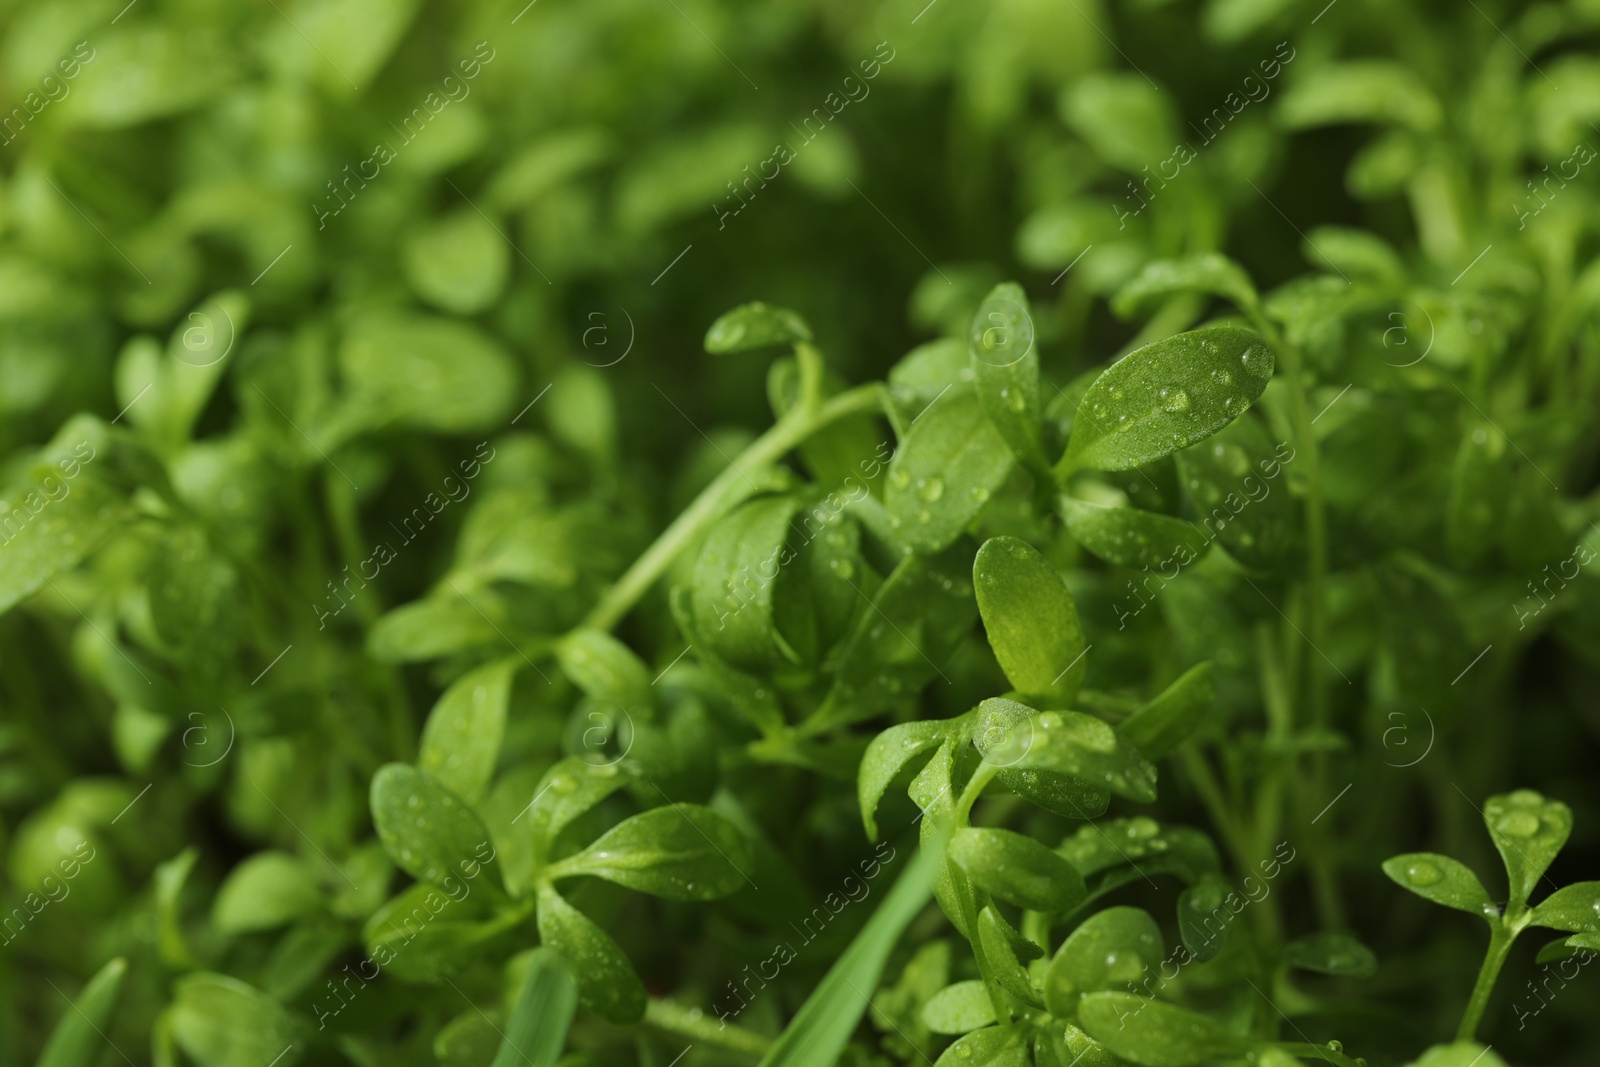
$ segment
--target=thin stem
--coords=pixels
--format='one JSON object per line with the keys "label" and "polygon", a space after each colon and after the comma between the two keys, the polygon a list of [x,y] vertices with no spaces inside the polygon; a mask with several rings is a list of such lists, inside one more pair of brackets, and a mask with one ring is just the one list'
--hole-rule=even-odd
{"label": "thin stem", "polygon": [[695,499],[608,591],[580,626],[607,631],[619,622],[681,552],[726,511],[759,489],[750,476],[777,460],[817,430],[839,419],[881,408],[882,386],[874,382],[839,394],[812,411],[796,407],[756,440]]}
{"label": "thin stem", "polygon": [[1466,1009],[1457,1032],[1457,1041],[1473,1040],[1497,978],[1507,957],[1516,934],[1503,918],[1493,924],[1490,942]]}

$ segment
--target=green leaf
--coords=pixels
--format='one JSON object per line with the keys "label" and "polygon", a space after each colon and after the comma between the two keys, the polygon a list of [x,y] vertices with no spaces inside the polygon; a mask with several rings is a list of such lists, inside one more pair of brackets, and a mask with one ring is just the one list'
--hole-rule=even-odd
{"label": "green leaf", "polygon": [[490,1067],[555,1067],[564,1049],[567,1035],[576,1007],[578,992],[574,977],[557,954],[542,948],[531,952],[526,975],[501,1041]]}
{"label": "green leaf", "polygon": [[694,568],[692,603],[696,628],[711,644],[711,651],[738,667],[757,670],[783,663],[799,663],[802,657],[781,634],[779,619],[785,601],[801,594],[796,587],[804,580],[804,569],[790,565],[795,556],[788,544],[792,520],[801,503],[790,496],[771,496],[746,503],[713,525],[704,542]]}
{"label": "green leaf", "polygon": [[1025,1034],[1019,1027],[985,1027],[969,1033],[949,1046],[936,1062],[933,1067],[1029,1067]]}
{"label": "green leaf", "polygon": [[1113,1054],[1072,1023],[1054,1017],[1047,1026],[1041,1027],[1035,1046],[1035,1067],[1125,1067],[1126,1062]]}
{"label": "green leaf", "polygon": [[1086,74],[1062,94],[1061,107],[1063,119],[1091,146],[1096,156],[1133,174],[1170,155],[1177,136],[1175,109],[1169,97],[1146,79],[1134,73],[1097,71]]}
{"label": "green leaf", "polygon": [[1363,60],[1324,65],[1295,83],[1278,108],[1278,119],[1292,130],[1346,122],[1369,122],[1400,125],[1418,131],[1429,131],[1439,124],[1443,112],[1437,99],[1415,71],[1393,60]]}
{"label": "green leaf", "polygon": [[40,590],[51,579],[75,566],[117,531],[133,514],[123,498],[83,468],[98,455],[95,446],[83,441],[83,451],[70,460],[33,466],[23,479],[0,495],[0,613]]}
{"label": "green leaf", "polygon": [[417,765],[469,803],[476,804],[484,797],[498,763],[513,679],[522,659],[509,657],[475,669],[460,677],[445,690],[429,715],[423,729]]}
{"label": "green leaf", "polygon": [[931,897],[935,874],[943,860],[941,848],[923,846],[849,946],[815,988],[757,1067],[833,1067],[868,1007],[867,992],[876,989],[886,962],[908,924],[920,913]]}
{"label": "green leaf", "polygon": [[509,912],[499,920],[485,921],[490,911],[472,889],[480,883],[472,880],[451,880],[449,892],[430,884],[415,884],[380,906],[363,925],[362,937],[370,958],[387,972],[404,981],[436,983],[463,970],[482,957],[489,943],[521,919],[517,912]]}
{"label": "green leaf", "polygon": [[615,941],[593,921],[566,902],[547,882],[538,889],[538,926],[541,942],[560,955],[571,968],[582,1002],[607,1021],[619,1025],[631,1025],[643,1017],[647,1000],[645,989],[633,967]]}
{"label": "green leaf", "polygon": [[1066,1017],[1075,1015],[1080,998],[1087,993],[1124,988],[1159,977],[1157,969],[1164,959],[1164,946],[1160,929],[1148,913],[1139,908],[1119,906],[1093,913],[1066,938],[1049,964],[1044,989],[1046,1003],[1053,1016]]}
{"label": "green leaf", "polygon": [[995,697],[980,703],[974,739],[986,761],[1002,766],[1048,770],[1076,777],[1099,788],[1145,803],[1155,800],[1156,770],[1113,727],[1089,714],[1069,711],[1036,712],[1013,701]]}
{"label": "green leaf", "polygon": [[1391,857],[1382,864],[1385,874],[1399,885],[1435,903],[1480,915],[1492,921],[1498,918],[1499,913],[1475,874],[1463,864],[1449,857],[1434,853],[1411,853]]}
{"label": "green leaf", "polygon": [[1600,880],[1570,884],[1554,892],[1532,910],[1528,921],[1533,925],[1573,932],[1600,933]]}
{"label": "green leaf", "polygon": [[909,762],[943,742],[950,732],[951,723],[940,720],[902,723],[885,729],[874,737],[863,755],[858,771],[858,799],[865,827],[869,840],[877,841],[876,812],[885,791]]}
{"label": "green leaf", "polygon": [[1197,729],[1215,705],[1216,691],[1214,663],[1208,661],[1197,665],[1183,674],[1161,694],[1121,723],[1119,730],[1148,759],[1157,759],[1172,751]]}
{"label": "green leaf", "polygon": [[336,442],[355,432],[392,425],[442,433],[465,433],[490,427],[512,413],[518,397],[516,366],[497,341],[471,325],[443,318],[383,311],[361,318],[350,326],[339,352],[339,363],[349,392],[348,407],[327,432]]}
{"label": "green leaf", "polygon": [[1489,1048],[1472,1041],[1461,1041],[1446,1045],[1435,1045],[1418,1058],[1407,1067],[1507,1067],[1506,1062]]}
{"label": "green leaf", "polygon": [[1082,875],[1065,860],[1032,838],[1004,829],[963,827],[956,831],[949,844],[949,859],[962,868],[974,885],[1000,899],[1028,910],[1047,912],[1069,911],[1085,898]]}
{"label": "green leaf", "polygon": [[105,1045],[104,1032],[111,1028],[127,964],[124,958],[118,957],[111,960],[94,975],[60,1018],[36,1063],[36,1067],[92,1067],[99,1062]]}
{"label": "green leaf", "polygon": [[1086,672],[1084,633],[1072,598],[1061,575],[1036,549],[1014,536],[993,537],[981,546],[973,563],[973,585],[988,641],[1007,678],[1017,690],[1044,703],[1070,705]]}
{"label": "green leaf", "polygon": [[562,830],[574,820],[629,783],[630,779],[616,764],[595,765],[575,755],[559,761],[543,776],[526,808],[528,828],[538,863],[544,861]]}
{"label": "green leaf", "polygon": [[1057,850],[1083,874],[1093,897],[1118,885],[1157,874],[1172,874],[1191,884],[1207,872],[1220,870],[1220,860],[1215,846],[1203,832],[1184,826],[1164,827],[1148,817],[1140,816],[1129,819],[1117,819],[1082,828],[1065,840]]}
{"label": "green leaf", "polygon": [[1216,253],[1207,253],[1178,259],[1158,260],[1146,265],[1140,274],[1120,288],[1112,303],[1113,311],[1126,318],[1141,306],[1150,303],[1152,297],[1164,297],[1182,293],[1198,293],[1225,298],[1246,312],[1252,312],[1259,307],[1259,298],[1246,272],[1235,261]]}
{"label": "green leaf", "polygon": [[[1228,932],[1239,911],[1248,904],[1248,898],[1240,896],[1220,873],[1209,871],[1202,874],[1195,882],[1180,893],[1177,905],[1178,928],[1185,947],[1197,960],[1204,961],[1213,958],[1220,952],[1226,942]],[[1229,899],[1238,902],[1239,908],[1229,906]]]}
{"label": "green leaf", "polygon": [[556,646],[557,657],[564,674],[588,696],[614,704],[623,709],[649,708],[651,675],[644,662],[623,643],[607,633],[591,629],[579,629],[567,634]]}
{"label": "green leaf", "polygon": [[503,640],[492,621],[471,601],[453,594],[413,601],[383,615],[369,630],[367,644],[368,653],[381,662],[392,663],[425,661]]}
{"label": "green leaf", "polygon": [[702,805],[684,803],[655,808],[622,821],[583,851],[548,868],[545,875],[550,880],[587,874],[672,900],[701,901],[723,897],[746,885],[744,870],[750,866],[750,849],[744,837],[728,820]]}
{"label": "green leaf", "polygon": [[1282,563],[1292,549],[1296,526],[1296,507],[1286,479],[1278,480],[1285,466],[1296,458],[1296,452],[1286,441],[1273,445],[1255,417],[1246,416],[1229,424],[1211,438],[1175,454],[1180,480],[1195,508],[1199,526],[1207,538],[1217,537],[1233,556],[1249,566],[1270,570]]}
{"label": "green leaf", "polygon": [[1144,1067],[1193,1067],[1223,1058],[1243,1056],[1255,1048],[1256,1042],[1231,1032],[1204,1016],[1180,1007],[1119,992],[1086,993],[1078,1008],[1081,1025],[1092,1037],[1114,1053]]}
{"label": "green leaf", "polygon": [[982,981],[970,980],[949,985],[935,993],[922,1008],[921,1020],[932,1033],[959,1035],[993,1024],[995,1020],[994,1009]]}
{"label": "green leaf", "polygon": [[1282,961],[1290,966],[1321,973],[1350,977],[1369,977],[1376,973],[1378,960],[1371,949],[1349,935],[1335,932],[1323,932],[1290,942],[1281,952]]}
{"label": "green leaf", "polygon": [[506,240],[487,219],[475,209],[468,208],[430,220],[405,240],[400,255],[407,282],[422,299],[448,313],[471,316],[494,305],[505,286],[509,270],[511,250]]}
{"label": "green leaf", "polygon": [[870,610],[862,611],[845,643],[825,706],[816,713],[811,724],[817,728],[870,718],[909,699],[941,670],[970,631],[976,612],[967,563],[955,551],[940,557],[909,556],[901,560],[871,598]]}
{"label": "green leaf", "polygon": [[1491,797],[1485,802],[1483,815],[1491,837],[1504,862],[1509,878],[1511,908],[1525,903],[1545,871],[1567,841],[1572,827],[1572,812],[1564,803],[1548,799],[1531,790],[1520,790]]}
{"label": "green leaf", "polygon": [[1039,360],[1027,297],[1019,285],[1010,282],[997,285],[979,306],[969,328],[970,356],[980,405],[993,426],[1017,458],[1043,466],[1045,460],[1041,437],[1043,406],[1040,387]]}
{"label": "green leaf", "polygon": [[152,551],[146,576],[151,618],[161,638],[175,648],[200,656],[230,647],[239,595],[235,570],[211,546],[203,532],[194,526],[175,526]]}
{"label": "green leaf", "polygon": [[991,904],[979,911],[977,926],[978,939],[995,980],[1003,990],[1023,1003],[1038,1008],[1043,1008],[1044,1004],[1022,964],[1017,951],[1017,945],[1026,946],[1026,959],[1040,958],[1043,952],[1037,945],[1023,937],[1000,914],[996,907]]}
{"label": "green leaf", "polygon": [[745,304],[726,312],[713,323],[705,335],[704,345],[706,352],[714,354],[729,354],[812,339],[811,329],[797,313],[758,301]]}
{"label": "green leaf", "polygon": [[1094,555],[1120,566],[1145,569],[1167,581],[1175,579],[1185,567],[1201,556],[1209,545],[1197,527],[1187,521],[1131,507],[1105,507],[1062,496],[1058,502],[1067,530],[1075,540]]}
{"label": "green leaf", "polygon": [[498,869],[487,829],[461,798],[427,772],[402,764],[387,764],[374,775],[370,791],[371,810],[380,841],[395,863],[420,881],[446,886],[447,879],[484,877],[480,883],[492,894],[501,894]]}
{"label": "green leaf", "polygon": [[917,417],[903,437],[890,465],[884,501],[896,532],[919,554],[942,552],[959,537],[1008,476],[1015,461],[1011,451],[984,412],[975,387],[955,384]]}
{"label": "green leaf", "polygon": [[1206,438],[1240,416],[1261,394],[1274,371],[1273,351],[1252,332],[1232,326],[1212,326],[1180,334],[1136,349],[1103,372],[1086,393],[1065,454],[1057,469],[1058,477],[1082,468],[1116,471],[1140,466]]}
{"label": "green leaf", "polygon": [[304,1048],[302,1026],[277,1001],[245,983],[221,974],[195,973],[177,979],[170,1015],[171,1034],[181,1049],[203,1067],[260,1067],[281,1056],[281,1064],[293,1065]]}
{"label": "green leaf", "polygon": [[313,871],[305,861],[284,852],[266,851],[254,854],[233,869],[218,890],[212,909],[212,921],[221,932],[230,934],[269,929],[289,923],[318,909],[322,896]]}

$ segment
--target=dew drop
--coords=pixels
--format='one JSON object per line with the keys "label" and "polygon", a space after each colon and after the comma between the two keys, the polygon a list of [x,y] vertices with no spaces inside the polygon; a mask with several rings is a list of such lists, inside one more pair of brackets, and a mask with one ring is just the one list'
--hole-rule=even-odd
{"label": "dew drop", "polygon": [[1415,861],[1406,868],[1406,878],[1413,886],[1430,886],[1439,882],[1443,876],[1438,867],[1428,861]]}
{"label": "dew drop", "polygon": [[1179,413],[1189,410],[1190,402],[1187,392],[1181,389],[1171,389],[1163,388],[1160,392],[1163,410],[1170,413]]}
{"label": "dew drop", "polygon": [[936,476],[931,478],[918,481],[918,494],[922,499],[931,503],[941,498],[944,492],[945,484],[942,479]]}
{"label": "dew drop", "polygon": [[1496,823],[1496,829],[1508,836],[1522,838],[1531,837],[1538,833],[1540,828],[1540,821],[1537,815],[1524,811],[1513,811],[1501,817]]}

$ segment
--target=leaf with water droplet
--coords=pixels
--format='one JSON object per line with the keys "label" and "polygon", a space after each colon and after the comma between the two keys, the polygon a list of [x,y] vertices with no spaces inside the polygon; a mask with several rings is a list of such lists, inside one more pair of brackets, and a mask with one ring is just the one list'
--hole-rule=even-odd
{"label": "leaf with water droplet", "polygon": [[1281,950],[1280,959],[1289,966],[1320,973],[1350,977],[1369,977],[1376,973],[1377,959],[1372,950],[1348,934],[1330,931],[1316,934],[1290,942]]}
{"label": "leaf with water droplet", "polygon": [[650,705],[650,671],[642,660],[628,647],[610,634],[597,630],[580,628],[569,633],[556,644],[557,660],[567,678],[588,696],[634,712],[648,712]]}
{"label": "leaf with water droplet", "polygon": [[1058,499],[1059,509],[1068,531],[1075,540],[1091,553],[1112,563],[1131,568],[1147,568],[1152,576],[1163,583],[1177,578],[1184,568],[1204,554],[1210,543],[1195,525],[1184,520],[1132,507],[1106,507],[1063,496]]}
{"label": "leaf with water droplet", "polygon": [[547,883],[539,888],[537,925],[542,943],[558,953],[569,966],[578,984],[580,1000],[606,1020],[618,1025],[631,1025],[643,1017],[647,1002],[646,991],[631,963],[614,940],[590,918],[572,906]]}
{"label": "leaf with water droplet", "polygon": [[1008,1026],[1004,1027],[988,1026],[965,1034],[947,1048],[932,1067],[1029,1067],[1025,1031],[1020,1027]]}
{"label": "leaf with water droplet", "polygon": [[1063,841],[1057,850],[1083,874],[1092,900],[1121,885],[1162,874],[1170,874],[1192,884],[1206,873],[1220,869],[1220,859],[1215,846],[1203,832],[1186,826],[1163,826],[1146,815],[1128,819],[1114,819],[1084,827]]}
{"label": "leaf with water droplet", "polygon": [[1048,770],[1078,778],[1092,786],[1148,804],[1156,798],[1156,771],[1116,729],[1093,715],[1071,711],[1038,711],[1004,698],[991,698],[980,703],[973,721],[974,742],[985,760],[1008,769]]}
{"label": "leaf with water droplet", "polygon": [[1054,1016],[1069,1017],[1076,1013],[1080,998],[1087,993],[1124,988],[1146,982],[1152,993],[1161,980],[1157,969],[1164,959],[1164,943],[1159,927],[1147,912],[1137,907],[1116,906],[1091,914],[1066,938],[1050,962],[1044,988],[1047,1007]]}
{"label": "leaf with water droplet", "polygon": [[1085,898],[1082,876],[1064,859],[1030,837],[1003,829],[964,827],[956,831],[949,844],[949,859],[962,869],[975,886],[1004,901],[1029,910],[1048,912],[1067,912]]}
{"label": "leaf with water droplet", "polygon": [[1019,459],[1042,468],[1045,463],[1041,431],[1044,404],[1041,396],[1038,353],[1027,296],[1018,284],[1007,282],[996,286],[978,307],[969,326],[969,346],[971,365],[981,406],[995,430]]}
{"label": "leaf with water droplet", "polygon": [[1034,547],[1014,536],[993,537],[981,546],[973,563],[973,585],[988,641],[1008,680],[1019,691],[1047,706],[1070,706],[1086,672],[1084,635],[1073,600],[1061,575]]}
{"label": "leaf with water droplet", "polygon": [[1511,793],[1494,796],[1485,801],[1483,812],[1486,825],[1508,873],[1511,907],[1525,903],[1548,867],[1568,839],[1572,826],[1572,812],[1564,803],[1548,799],[1531,790],[1518,790]]}
{"label": "leaf with water droplet", "polygon": [[623,820],[584,850],[545,869],[545,877],[552,880],[587,874],[672,900],[701,901],[725,897],[747,883],[744,871],[751,866],[749,843],[731,822],[710,809],[698,804],[670,803]]}
{"label": "leaf with water droplet", "polygon": [[472,878],[477,889],[495,896],[504,895],[488,831],[466,802],[431,774],[408,765],[392,763],[380,768],[372,780],[370,795],[371,814],[380,840],[394,862],[420,881],[443,885],[446,879]]}
{"label": "leaf with water droplet", "polygon": [[1108,991],[1085,994],[1079,1006],[1080,1023],[1091,1036],[1119,1056],[1147,1067],[1193,1067],[1226,1058],[1244,1056],[1258,1045],[1253,1039],[1238,1035],[1209,1018],[1191,1010],[1125,993]]}
{"label": "leaf with water droplet", "polygon": [[705,351],[714,354],[727,354],[743,352],[769,346],[812,340],[811,329],[797,313],[758,301],[742,305],[723,314],[709,327],[704,340]]}
{"label": "leaf with water droplet", "polygon": [[1161,694],[1120,724],[1119,730],[1148,758],[1155,759],[1170,752],[1199,727],[1215,705],[1216,696],[1214,664],[1208,661],[1194,666],[1177,679]]}
{"label": "leaf with water droplet", "polygon": [[793,496],[769,496],[745,503],[713,525],[702,546],[694,567],[691,598],[695,627],[719,657],[745,670],[762,670],[782,663],[799,664],[805,656],[786,639],[784,623],[792,636],[805,628],[792,617],[797,599],[803,599],[804,569],[792,565],[796,553],[791,544],[791,524],[802,503]]}
{"label": "leaf with water droplet", "polygon": [[556,838],[575,819],[627,784],[632,779],[617,765],[597,766],[577,755],[558,760],[541,779],[518,818],[526,818],[537,864],[542,864],[551,851]]}
{"label": "leaf with water droplet", "polygon": [[1212,958],[1224,947],[1229,929],[1237,913],[1234,904],[1242,908],[1246,898],[1236,893],[1226,878],[1215,872],[1206,872],[1193,884],[1180,893],[1176,909],[1178,926],[1184,945],[1197,960],[1204,961]]}
{"label": "leaf with water droplet", "polygon": [[464,674],[444,691],[425,722],[416,764],[472,804],[482,800],[498,763],[513,677],[523,661],[517,655],[495,661]]}
{"label": "leaf with water droplet", "polygon": [[1554,892],[1532,910],[1529,921],[1533,925],[1572,932],[1600,933],[1600,881],[1587,881],[1568,885]]}
{"label": "leaf with water droplet", "polygon": [[1217,253],[1204,253],[1177,259],[1158,260],[1147,264],[1140,274],[1120,288],[1111,305],[1118,316],[1126,317],[1153,302],[1152,298],[1184,293],[1198,293],[1223,297],[1248,313],[1258,306],[1259,298],[1246,272],[1230,258]]}
{"label": "leaf with water droplet", "polygon": [[[979,488],[992,493],[1003,484],[1015,461],[1011,451],[985,413],[974,386],[954,385],[915,419],[903,437],[891,463],[884,502],[891,516],[900,519],[899,536],[917,552],[927,554],[944,550],[960,536],[982,508],[984,500],[972,491]],[[924,494],[934,478],[943,486],[938,508],[930,508]]]}
{"label": "leaf with water droplet", "polygon": [[[1271,349],[1253,332],[1232,326],[1212,326],[1177,335],[1139,348],[1105,370],[1087,390],[1074,421],[1066,453],[1056,468],[1058,480],[1079,469],[1122,470],[1140,466],[1209,437],[1239,416],[1261,395],[1275,368]],[[1188,399],[1185,406],[1174,402],[1179,391]]]}
{"label": "leaf with water droplet", "polygon": [[858,772],[858,800],[869,840],[877,840],[876,811],[887,788],[909,763],[942,743],[951,732],[952,725],[949,721],[935,720],[904,723],[889,727],[873,738],[862,757]]}
{"label": "leaf with water droplet", "polygon": [[1476,914],[1491,921],[1497,921],[1499,914],[1477,876],[1462,863],[1444,855],[1433,853],[1410,853],[1396,856],[1384,861],[1382,867],[1387,876],[1401,886],[1435,903]]}

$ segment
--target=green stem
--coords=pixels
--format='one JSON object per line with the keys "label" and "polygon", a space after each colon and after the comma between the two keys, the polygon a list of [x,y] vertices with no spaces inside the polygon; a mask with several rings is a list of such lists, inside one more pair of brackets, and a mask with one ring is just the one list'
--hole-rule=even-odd
{"label": "green stem", "polygon": [[1497,978],[1504,964],[1517,932],[1503,918],[1494,923],[1488,948],[1457,1033],[1457,1041],[1473,1040]]}
{"label": "green stem", "polygon": [[764,1056],[771,1044],[768,1039],[750,1030],[715,1019],[698,1008],[688,1008],[669,1000],[652,998],[648,1001],[644,1021],[650,1027],[680,1036],[697,1043],[703,1043],[756,1057]]}
{"label": "green stem", "polygon": [[882,385],[872,383],[838,394],[812,411],[798,406],[757,439],[695,499],[608,591],[580,626],[607,631],[618,623],[683,550],[730,508],[759,489],[749,476],[777,460],[817,430],[839,419],[880,409],[882,402]]}

